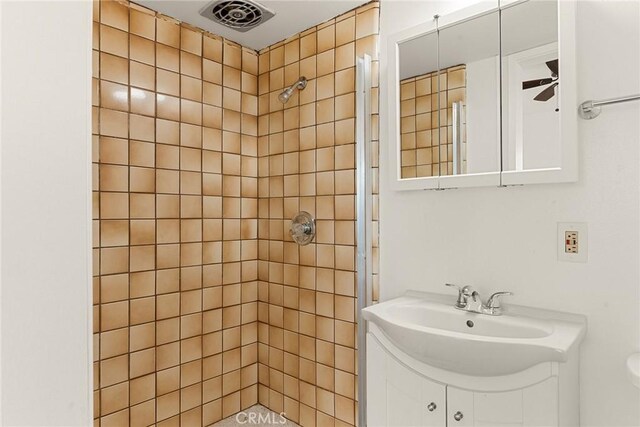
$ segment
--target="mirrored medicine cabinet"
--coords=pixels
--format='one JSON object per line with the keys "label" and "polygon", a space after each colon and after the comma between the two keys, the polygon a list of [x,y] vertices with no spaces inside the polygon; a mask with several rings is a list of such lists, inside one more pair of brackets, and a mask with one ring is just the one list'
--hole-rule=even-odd
{"label": "mirrored medicine cabinet", "polygon": [[464,187],[499,186],[577,181],[577,109],[575,69],[575,3],[555,0],[496,1],[481,2],[448,15],[436,16],[425,23],[389,36],[389,133],[392,186],[398,190],[441,189]]}

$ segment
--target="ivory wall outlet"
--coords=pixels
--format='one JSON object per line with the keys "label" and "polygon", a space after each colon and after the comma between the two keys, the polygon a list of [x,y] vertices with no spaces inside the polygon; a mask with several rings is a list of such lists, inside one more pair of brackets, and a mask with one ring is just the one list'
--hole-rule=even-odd
{"label": "ivory wall outlet", "polygon": [[583,263],[587,262],[588,236],[586,223],[558,223],[557,235],[558,245],[558,260],[565,262],[576,262]]}

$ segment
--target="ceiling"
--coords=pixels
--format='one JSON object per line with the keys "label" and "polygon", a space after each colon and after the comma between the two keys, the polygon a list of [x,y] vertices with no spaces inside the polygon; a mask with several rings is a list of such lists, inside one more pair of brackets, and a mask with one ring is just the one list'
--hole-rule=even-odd
{"label": "ceiling", "polygon": [[136,2],[144,6],[181,21],[221,36],[247,47],[259,50],[271,45],[350,10],[370,0],[291,0],[287,1],[275,0],[258,0],[258,2],[275,13],[274,17],[253,29],[243,33],[218,24],[213,21],[203,17],[199,14],[202,9],[213,1],[211,0],[137,0]]}

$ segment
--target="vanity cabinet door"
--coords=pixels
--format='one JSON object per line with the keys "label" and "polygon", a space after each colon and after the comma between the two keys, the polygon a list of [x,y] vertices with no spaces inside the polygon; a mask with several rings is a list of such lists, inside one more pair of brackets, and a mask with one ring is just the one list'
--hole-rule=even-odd
{"label": "vanity cabinet door", "polygon": [[447,422],[449,427],[468,426],[487,427],[550,427],[558,425],[558,409],[557,377],[552,377],[536,385],[522,389],[504,392],[489,393],[468,391],[449,386],[447,390]]}
{"label": "vanity cabinet door", "polygon": [[387,426],[404,427],[426,426],[433,427],[460,427],[465,426],[486,427],[559,427],[559,397],[558,378],[554,376],[534,385],[510,391],[490,392],[466,390],[427,379],[401,362],[389,353],[372,334],[367,333],[367,397],[366,401],[367,423],[369,427]]}
{"label": "vanity cabinet door", "polygon": [[413,426],[446,427],[446,386],[426,379],[396,360],[385,351],[376,340],[369,335],[367,343],[367,426],[389,426],[402,427]]}
{"label": "vanity cabinet door", "polygon": [[453,427],[463,426],[486,427],[494,427],[498,425],[502,427],[519,427],[523,426],[522,390],[518,390],[506,392],[491,393],[475,392],[462,390],[452,387],[448,387],[448,426]]}
{"label": "vanity cabinet door", "polygon": [[444,427],[446,422],[445,415],[446,386],[441,384],[430,381],[420,376],[391,357],[387,357],[387,426],[417,426]]}
{"label": "vanity cabinet door", "polygon": [[474,392],[459,389],[449,386],[447,390],[447,425],[451,427],[474,426]]}

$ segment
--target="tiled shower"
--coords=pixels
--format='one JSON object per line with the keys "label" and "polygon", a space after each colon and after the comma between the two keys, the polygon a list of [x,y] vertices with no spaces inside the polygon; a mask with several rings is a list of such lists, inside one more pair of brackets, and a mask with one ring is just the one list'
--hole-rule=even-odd
{"label": "tiled shower", "polygon": [[[96,426],[209,425],[259,402],[302,426],[355,425],[357,419],[355,171],[356,97],[355,59],[367,53],[373,58],[371,113],[373,205],[373,284],[377,276],[378,5],[375,1],[257,52],[129,2],[103,1],[94,3],[93,133],[94,203],[94,417]],[[314,242],[300,247],[288,236],[289,221],[300,210],[316,216],[318,233]],[[301,75],[310,81],[283,106],[277,95]]]}

